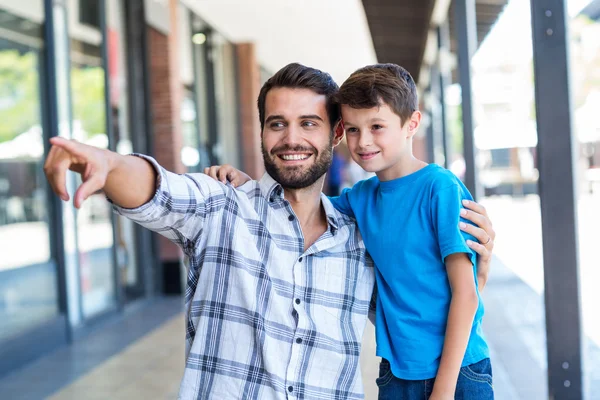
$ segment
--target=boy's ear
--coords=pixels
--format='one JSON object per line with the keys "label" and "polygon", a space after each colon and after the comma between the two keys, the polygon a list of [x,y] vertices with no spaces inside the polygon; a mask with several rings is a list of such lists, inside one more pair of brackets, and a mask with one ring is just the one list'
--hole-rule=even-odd
{"label": "boy's ear", "polygon": [[338,145],[341,141],[344,135],[344,128],[343,121],[340,119],[336,124],[334,128],[334,134],[333,145],[334,147]]}
{"label": "boy's ear", "polygon": [[409,124],[408,129],[409,137],[413,137],[417,132],[421,122],[422,116],[421,112],[417,110],[418,111],[414,111],[409,120],[408,123]]}

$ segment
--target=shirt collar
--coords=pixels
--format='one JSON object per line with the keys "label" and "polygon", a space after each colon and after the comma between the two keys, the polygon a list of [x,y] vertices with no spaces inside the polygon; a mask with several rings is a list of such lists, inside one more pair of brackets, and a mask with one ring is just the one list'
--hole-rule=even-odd
{"label": "shirt collar", "polygon": [[273,202],[278,199],[283,199],[283,189],[281,185],[276,181],[267,173],[265,173],[259,182],[260,190],[263,195],[269,202]]}
{"label": "shirt collar", "polygon": [[[284,194],[283,187],[267,173],[265,173],[259,182],[261,192],[269,202],[273,202],[284,199]],[[321,202],[324,208],[328,222],[331,228],[332,233],[338,230],[341,224],[339,212],[335,209],[329,199],[323,194],[321,194]]]}

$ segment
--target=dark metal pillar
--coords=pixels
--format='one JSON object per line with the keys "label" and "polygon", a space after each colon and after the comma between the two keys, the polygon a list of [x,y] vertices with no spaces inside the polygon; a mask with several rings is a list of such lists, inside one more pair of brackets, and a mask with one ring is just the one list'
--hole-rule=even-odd
{"label": "dark metal pillar", "polygon": [[448,129],[445,91],[450,81],[449,73],[445,70],[446,66],[444,65],[443,58],[445,54],[449,54],[450,50],[450,37],[448,20],[437,28],[438,40],[438,55],[439,85],[440,89],[439,96],[441,111],[440,116],[441,120],[442,142],[444,161],[444,167],[447,168],[450,166],[452,153],[450,146],[449,129]]}
{"label": "dark metal pillar", "polygon": [[462,112],[463,130],[464,136],[463,141],[465,164],[466,168],[465,175],[465,184],[475,199],[479,198],[480,185],[478,183],[475,159],[473,110],[471,78],[471,69],[470,64],[477,45],[476,17],[475,8],[475,0],[455,0],[455,11],[458,48],[459,68],[459,73],[462,96]]}
{"label": "dark metal pillar", "polygon": [[575,161],[572,131],[572,109],[569,84],[569,60],[566,4],[564,0],[531,0],[532,27],[534,55],[535,89],[538,136],[538,166],[540,173],[539,190],[541,206],[544,265],[549,397],[553,399],[570,400],[579,400],[583,398],[581,345],[582,345],[580,309],[576,197],[574,183]]}

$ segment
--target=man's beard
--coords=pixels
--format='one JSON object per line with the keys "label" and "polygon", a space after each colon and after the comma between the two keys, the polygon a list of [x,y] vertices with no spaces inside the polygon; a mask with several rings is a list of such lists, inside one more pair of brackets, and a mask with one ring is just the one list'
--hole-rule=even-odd
{"label": "man's beard", "polygon": [[[331,140],[329,145],[319,151],[313,147],[304,147],[299,145],[293,146],[285,145],[272,149],[270,155],[266,150],[263,145],[261,146],[266,172],[285,189],[301,189],[306,188],[312,185],[327,172],[332,162],[333,153]],[[276,153],[285,151],[302,152],[310,152],[316,159],[314,163],[307,169],[303,166],[298,166],[283,168],[277,167],[275,163]]]}

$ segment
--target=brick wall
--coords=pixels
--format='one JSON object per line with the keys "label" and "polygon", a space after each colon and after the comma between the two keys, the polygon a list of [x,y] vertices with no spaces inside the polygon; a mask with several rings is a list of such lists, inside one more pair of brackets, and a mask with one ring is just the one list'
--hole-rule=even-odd
{"label": "brick wall", "polygon": [[250,43],[241,43],[236,46],[238,69],[239,98],[242,150],[243,148],[242,157],[244,171],[255,179],[260,179],[265,170],[260,148],[261,144],[259,116],[257,106],[257,100],[260,90],[260,72],[258,63],[256,59],[256,52],[254,44]]}
{"label": "brick wall", "polygon": [[[171,46],[173,42],[168,36],[151,27],[148,26],[150,90],[150,98],[155,157],[158,162],[168,170],[178,173],[184,173],[185,169],[180,156],[182,145],[181,125],[179,107],[179,101],[181,88],[179,80],[178,69],[173,67]],[[161,261],[166,262],[180,260],[181,252],[177,246],[161,236],[159,240]]]}

